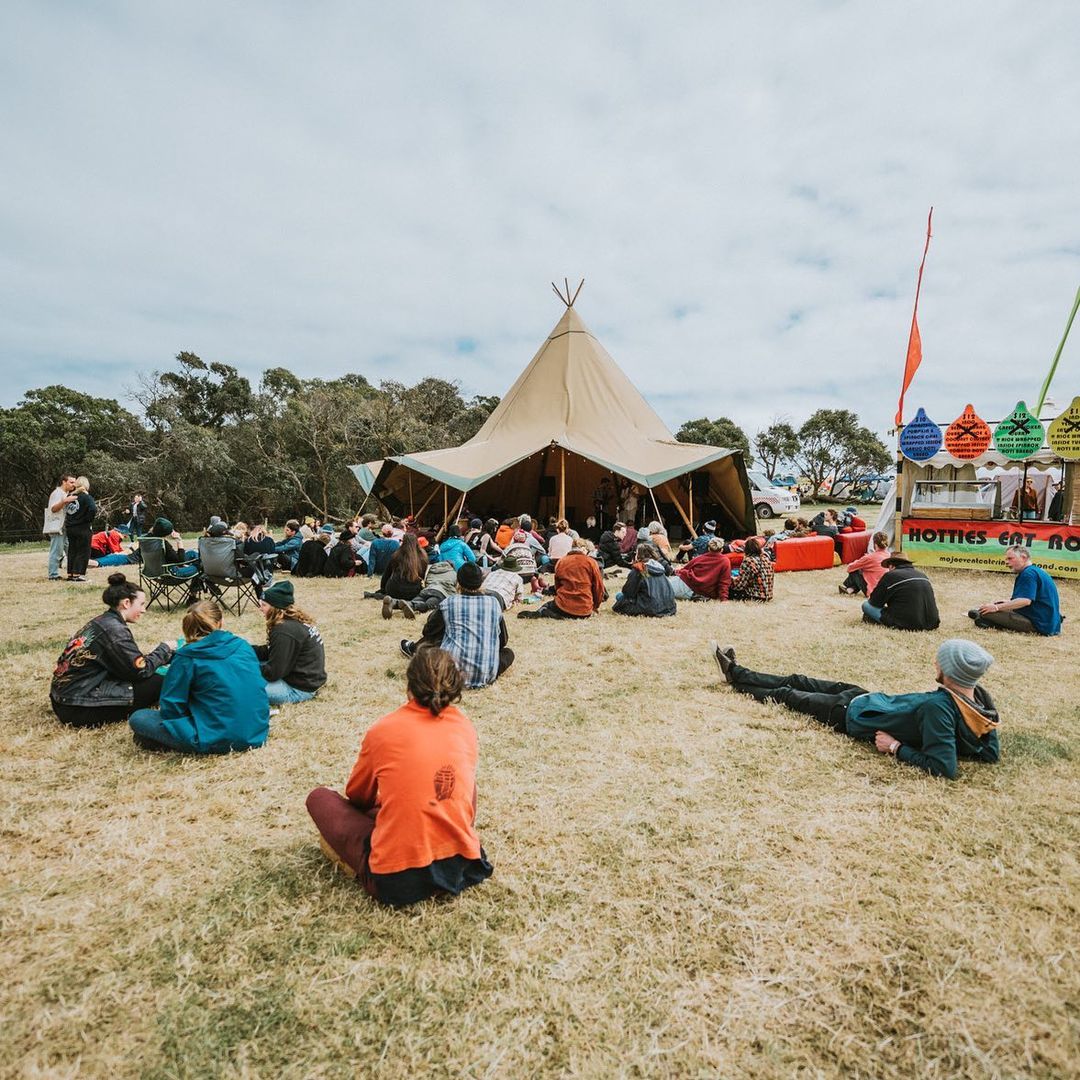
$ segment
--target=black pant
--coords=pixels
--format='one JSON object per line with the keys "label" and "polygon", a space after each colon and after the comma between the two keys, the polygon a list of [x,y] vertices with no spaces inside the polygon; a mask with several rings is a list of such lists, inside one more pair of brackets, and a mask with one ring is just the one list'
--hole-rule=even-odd
{"label": "black pant", "polygon": [[131,705],[92,707],[66,705],[50,700],[53,710],[58,719],[66,725],[83,728],[91,728],[103,726],[107,724],[125,722],[130,714],[136,709],[153,707],[158,704],[164,678],[156,672],[147,678],[139,680],[133,684],[134,699]]}
{"label": "black pant", "polygon": [[861,570],[856,570],[849,573],[844,579],[843,586],[846,589],[851,588],[857,593],[867,594],[868,592],[866,580]]}
{"label": "black pant", "polygon": [[846,709],[853,698],[869,692],[857,685],[816,679],[800,674],[781,676],[757,672],[734,663],[728,671],[734,690],[752,696],[759,701],[773,701],[784,705],[794,711],[808,715],[842,733],[846,733]]}
{"label": "black pant", "polygon": [[90,559],[91,531],[87,529],[69,527],[67,531],[68,545],[68,576],[84,576]]}
{"label": "black pant", "polygon": [[534,619],[539,618],[545,618],[571,620],[587,619],[590,615],[577,615],[565,612],[553,601],[549,601],[534,611],[526,610],[519,613],[518,618]]}

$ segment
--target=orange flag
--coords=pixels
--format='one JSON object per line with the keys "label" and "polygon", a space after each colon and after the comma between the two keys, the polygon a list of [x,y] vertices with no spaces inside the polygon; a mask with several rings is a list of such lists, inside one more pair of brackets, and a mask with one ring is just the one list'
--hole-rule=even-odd
{"label": "orange flag", "polygon": [[897,428],[902,424],[904,397],[922,360],[921,338],[917,321],[917,308],[926,258],[931,237],[931,230],[933,207],[929,212],[925,247],[918,274],[916,293],[904,373],[895,421]]}

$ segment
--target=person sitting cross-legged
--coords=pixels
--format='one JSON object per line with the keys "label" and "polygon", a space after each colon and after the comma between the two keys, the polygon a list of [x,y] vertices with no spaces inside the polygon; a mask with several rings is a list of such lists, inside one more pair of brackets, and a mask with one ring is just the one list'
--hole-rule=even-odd
{"label": "person sitting cross-legged", "polygon": [[677,568],[671,578],[672,589],[676,600],[727,600],[732,582],[731,561],[724,552],[725,540],[711,534],[703,552]]}
{"label": "person sitting cross-legged", "polygon": [[518,613],[518,619],[552,618],[557,619],[583,619],[595,614],[606,597],[601,570],[597,561],[590,556],[588,541],[583,538],[574,539],[570,552],[559,559],[555,566],[554,577],[555,597],[535,610],[525,610]]}
{"label": "person sitting cross-legged", "polygon": [[198,754],[222,754],[261,746],[267,738],[269,723],[269,702],[256,653],[247,641],[222,628],[223,611],[215,601],[202,600],[189,606],[182,623],[185,644],[173,655],[160,692],[160,709],[140,708],[128,717],[136,743],[144,748],[173,750]]}
{"label": "person sitting cross-legged", "polygon": [[910,560],[900,555],[893,555],[881,561],[881,565],[887,571],[862,606],[863,621],[891,628],[917,631],[938,629],[940,621],[934,592],[931,582],[923,572],[914,567]]}
{"label": "person sitting cross-legged", "polygon": [[482,591],[496,596],[500,599],[504,612],[511,609],[524,598],[524,585],[520,570],[520,565],[514,555],[504,557],[500,565],[489,571],[484,580]]}
{"label": "person sitting cross-legged", "polygon": [[493,871],[476,832],[478,741],[473,725],[454,703],[461,699],[464,679],[452,656],[440,648],[423,647],[410,661],[406,675],[409,699],[402,707],[374,722],[362,738],[359,755],[346,784],[344,796],[323,786],[310,792],[305,805],[319,833],[322,850],[348,877],[354,878],[378,902],[400,908],[439,895],[455,896],[490,877]]}
{"label": "person sitting cross-legged", "polygon": [[979,628],[992,628],[1053,637],[1060,632],[1062,618],[1060,614],[1058,589],[1048,573],[1031,562],[1030,552],[1025,546],[1013,545],[1005,552],[1005,562],[1016,576],[1013,587],[1011,599],[985,603],[967,613],[975,622]]}
{"label": "person sitting cross-legged", "polygon": [[666,576],[664,567],[657,558],[652,558],[654,550],[651,544],[639,544],[629,573],[612,607],[612,611],[617,614],[635,616],[660,617],[675,615],[677,609],[670,579]]}
{"label": "person sitting cross-legged", "polygon": [[266,620],[267,645],[254,646],[266,684],[265,692],[271,706],[308,701],[326,682],[324,645],[314,618],[296,606],[292,581],[280,581],[264,590],[259,606]]}
{"label": "person sitting cross-legged", "polygon": [[722,648],[711,642],[712,653],[726,681],[739,693],[747,694],[762,702],[775,702],[812,717],[839,732],[861,741],[873,741],[877,750],[937,776],[955,779],[960,756],[988,763],[998,762],[1000,751],[998,738],[999,718],[990,695],[978,683],[994,659],[977,644],[963,639],[949,639],[937,649],[935,671],[938,688],[928,692],[893,695],[873,693],[853,684],[813,678],[799,674],[783,676],[754,671],[737,664],[733,647]]}
{"label": "person sitting cross-legged", "polygon": [[744,556],[729,592],[729,599],[733,601],[746,601],[767,602],[773,599],[774,572],[772,562],[764,552],[762,543],[757,537],[750,537],[745,541]]}
{"label": "person sitting cross-legged", "polygon": [[870,550],[847,565],[847,575],[839,587],[841,594],[852,595],[860,592],[868,596],[874,592],[878,583],[887,571],[883,564],[890,555],[887,535],[880,531],[874,533],[871,539]]}
{"label": "person sitting cross-legged", "polygon": [[[441,559],[428,566],[421,591],[412,599],[395,599],[388,603],[384,598],[382,613],[384,618],[391,618],[394,610],[400,610],[407,619],[413,620],[418,612],[430,612],[438,608],[445,599],[457,591],[457,576],[455,568],[451,562]],[[518,583],[520,587],[520,577]]]}
{"label": "person sitting cross-legged", "polygon": [[499,598],[480,591],[483,581],[483,572],[478,564],[466,562],[457,572],[457,593],[446,598],[427,618],[419,641],[401,640],[400,647],[402,654],[411,659],[422,646],[440,647],[453,657],[461,669],[467,688],[474,689],[489,685],[513,663],[514,653],[508,646],[508,635]]}

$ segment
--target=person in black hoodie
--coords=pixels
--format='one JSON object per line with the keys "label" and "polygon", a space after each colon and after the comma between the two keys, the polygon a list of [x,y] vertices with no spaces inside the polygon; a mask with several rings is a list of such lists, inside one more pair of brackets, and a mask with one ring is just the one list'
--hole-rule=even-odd
{"label": "person in black hoodie", "polygon": [[280,581],[265,589],[259,605],[266,619],[268,644],[254,647],[266,684],[266,692],[271,706],[310,700],[327,681],[323,641],[313,618],[295,605],[294,589],[291,581]]}
{"label": "person in black hoodie", "polygon": [[655,617],[675,615],[677,608],[671,584],[660,561],[652,557],[653,549],[649,544],[638,545],[630,572],[612,608],[615,613],[627,615],[638,615]]}
{"label": "person in black hoodie", "polygon": [[134,639],[129,625],[140,620],[146,606],[145,593],[121,573],[113,573],[101,597],[108,610],[85,625],[68,641],[55,666],[50,689],[50,700],[53,711],[61,722],[76,727],[97,727],[108,723],[123,722],[134,709],[150,707],[158,702],[163,680],[155,669],[170,662],[175,650],[164,641],[148,654],[143,654]]}
{"label": "person in black hoodie", "polygon": [[626,525],[621,522],[615,522],[611,530],[607,530],[601,534],[597,547],[604,568],[623,567],[630,565],[630,558],[622,553],[620,544],[625,535]]}
{"label": "person in black hoodie", "polygon": [[898,629],[913,630],[933,630],[938,628],[940,621],[932,584],[924,573],[914,567],[910,560],[897,554],[882,561],[881,566],[887,570],[862,607],[864,621]]}
{"label": "person in black hoodie", "polygon": [[68,543],[68,581],[83,582],[87,580],[85,574],[89,562],[93,524],[97,514],[96,502],[89,494],[89,480],[84,476],[79,476],[76,481],[74,492],[78,500],[68,504],[65,510],[65,531]]}

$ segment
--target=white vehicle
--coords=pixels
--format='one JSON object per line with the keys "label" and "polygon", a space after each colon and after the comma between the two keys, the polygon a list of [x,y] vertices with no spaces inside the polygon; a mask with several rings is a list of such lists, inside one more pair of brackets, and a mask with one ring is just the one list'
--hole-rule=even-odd
{"label": "white vehicle", "polygon": [[786,489],[775,486],[763,472],[747,469],[747,473],[756,517],[763,519],[794,514],[801,508],[800,496]]}

